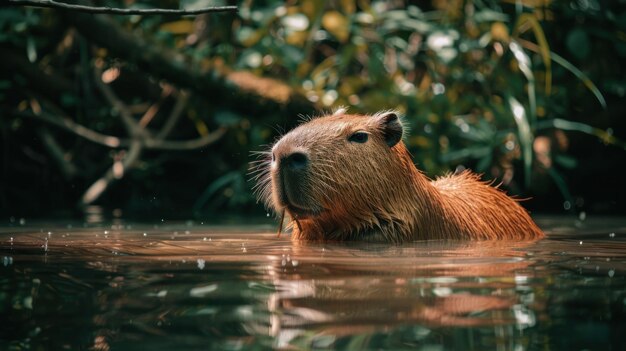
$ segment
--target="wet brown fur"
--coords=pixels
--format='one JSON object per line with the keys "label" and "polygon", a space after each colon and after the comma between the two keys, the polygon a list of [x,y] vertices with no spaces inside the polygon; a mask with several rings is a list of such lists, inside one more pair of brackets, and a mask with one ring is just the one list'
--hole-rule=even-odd
{"label": "wet brown fur", "polygon": [[[271,152],[290,152],[294,150],[305,150],[310,156],[310,170],[306,177],[307,186],[302,189],[301,204],[316,214],[302,218],[292,215],[290,225],[294,239],[315,240],[356,240],[402,242],[425,239],[466,239],[477,240],[500,239],[528,240],[542,238],[543,234],[520,204],[500,190],[480,180],[478,175],[468,172],[445,176],[432,181],[422,174],[415,166],[402,140],[390,148],[385,142],[385,124],[381,122],[385,112],[370,116],[339,113],[313,119],[299,126],[281,138],[257,165],[258,196],[279,213],[286,207],[279,201],[276,171],[271,164]],[[369,140],[363,144],[349,142],[347,138],[356,131],[369,132]]]}

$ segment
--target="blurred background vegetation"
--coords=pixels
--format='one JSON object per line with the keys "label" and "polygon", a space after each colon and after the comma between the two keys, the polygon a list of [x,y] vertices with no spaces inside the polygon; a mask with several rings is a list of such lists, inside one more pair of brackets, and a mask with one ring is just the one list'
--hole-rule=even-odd
{"label": "blurred background vegetation", "polygon": [[239,13],[215,13],[196,16],[143,15],[96,15],[51,9],[0,6],[0,125],[1,133],[0,212],[9,217],[77,214],[94,204],[131,218],[162,216],[205,218],[230,214],[266,214],[252,195],[248,173],[251,151],[261,150],[299,122],[299,115],[316,115],[345,104],[351,112],[370,113],[385,109],[399,109],[412,129],[406,141],[419,167],[432,177],[468,167],[502,183],[503,189],[522,198],[531,197],[524,205],[537,213],[626,214],[626,188],[622,171],[626,161],[625,95],[626,91],[626,2],[590,0],[554,1],[547,0],[359,1],[239,1],[172,0],[146,1],[122,0],[79,3],[126,8],[193,8],[237,4]]}

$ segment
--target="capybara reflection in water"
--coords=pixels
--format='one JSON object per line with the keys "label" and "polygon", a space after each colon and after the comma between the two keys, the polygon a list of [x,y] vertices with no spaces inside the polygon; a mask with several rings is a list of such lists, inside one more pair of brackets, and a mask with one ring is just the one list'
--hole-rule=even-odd
{"label": "capybara reflection in water", "polygon": [[280,214],[285,212],[289,215],[293,238],[307,240],[351,240],[401,242],[425,239],[468,239],[475,240],[504,239],[527,240],[540,238],[544,236],[523,207],[500,190],[480,180],[478,176],[470,172],[446,176],[431,181],[416,168],[402,140],[404,128],[398,114],[392,111],[381,112],[371,116],[350,114],[341,109],[331,115],[315,118],[297,127],[280,138],[259,162],[257,191],[261,200]]}

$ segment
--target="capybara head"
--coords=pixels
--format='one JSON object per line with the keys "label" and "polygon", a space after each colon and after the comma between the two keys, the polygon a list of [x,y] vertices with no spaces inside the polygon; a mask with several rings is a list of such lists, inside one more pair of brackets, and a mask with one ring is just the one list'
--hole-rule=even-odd
{"label": "capybara head", "polygon": [[284,210],[299,224],[294,230],[316,231],[325,236],[331,236],[333,232],[378,226],[380,221],[394,221],[393,205],[397,192],[411,191],[398,186],[407,169],[414,168],[402,141],[403,127],[398,114],[392,111],[381,112],[371,116],[348,114],[343,110],[339,110],[334,114],[309,120],[281,137],[265,155],[266,159],[260,161],[257,189],[260,198],[279,214]]}

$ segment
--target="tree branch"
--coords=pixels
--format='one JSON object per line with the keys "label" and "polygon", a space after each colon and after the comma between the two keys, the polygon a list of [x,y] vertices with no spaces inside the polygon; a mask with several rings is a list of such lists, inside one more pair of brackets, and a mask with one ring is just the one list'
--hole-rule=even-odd
{"label": "tree branch", "polygon": [[225,127],[221,127],[216,130],[202,137],[196,139],[179,141],[172,141],[156,139],[147,139],[145,142],[146,148],[164,150],[178,151],[191,150],[203,147],[213,143],[220,139],[228,129]]}
{"label": "tree branch", "polygon": [[38,129],[38,133],[49,154],[56,163],[59,169],[63,175],[67,180],[74,178],[78,172],[76,166],[65,157],[65,152],[48,129],[44,125]]}
{"label": "tree branch", "polygon": [[37,115],[32,113],[20,112],[13,112],[13,116],[36,119],[61,128],[73,133],[92,142],[111,148],[115,148],[124,147],[130,145],[130,141],[113,136],[102,134],[77,123],[68,118],[54,116],[42,110],[41,114]]}
{"label": "tree branch", "polygon": [[133,140],[127,153],[123,156],[123,160],[121,162],[121,169],[122,175],[119,175],[120,170],[116,170],[117,165],[116,163],[120,161],[115,161],[114,163],[105,174],[91,185],[86,191],[82,197],[79,205],[83,207],[92,203],[103,193],[114,180],[121,178],[124,172],[133,166],[138,159],[143,148],[142,143],[138,140]]}
{"label": "tree branch", "polygon": [[96,14],[136,15],[159,15],[163,14],[188,15],[194,15],[215,12],[237,12],[237,6],[217,6],[190,10],[182,9],[164,9],[160,8],[148,9],[133,9],[123,8],[101,7],[97,7],[60,2],[52,0],[6,0],[9,2],[4,5],[17,6],[26,6],[46,8],[51,8],[75,11]]}
{"label": "tree branch", "polygon": [[263,114],[283,115],[314,114],[318,107],[297,91],[277,80],[257,77],[250,72],[231,72],[225,69],[214,68],[204,71],[194,68],[189,64],[190,58],[176,51],[151,43],[127,30],[109,16],[73,13],[64,17],[76,27],[81,34],[96,45],[108,49],[112,56],[134,63],[142,70],[183,88],[188,88],[221,104],[241,113],[258,115]]}
{"label": "tree branch", "polygon": [[133,138],[141,138],[144,133],[144,130],[133,117],[131,112],[124,102],[117,97],[110,86],[102,81],[102,71],[98,66],[97,62],[94,69],[94,80],[96,85],[111,105],[117,110],[128,133]]}
{"label": "tree branch", "polygon": [[189,99],[189,94],[185,91],[180,91],[175,104],[168,118],[163,126],[156,136],[157,139],[165,139],[171,132],[182,115],[185,108]]}

